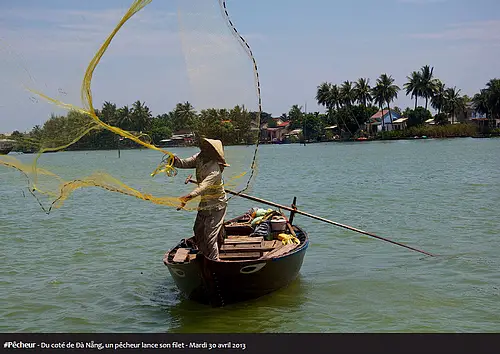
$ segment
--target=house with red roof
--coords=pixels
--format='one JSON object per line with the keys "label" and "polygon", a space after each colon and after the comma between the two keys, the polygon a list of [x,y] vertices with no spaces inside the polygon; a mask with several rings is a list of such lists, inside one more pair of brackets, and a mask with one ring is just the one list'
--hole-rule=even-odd
{"label": "house with red roof", "polygon": [[286,134],[290,132],[290,121],[285,121],[280,118],[272,118],[269,122],[261,125],[261,140],[265,142],[281,142],[284,138]]}
{"label": "house with red roof", "polygon": [[159,141],[159,147],[185,146],[190,146],[194,145],[195,141],[195,134],[191,130],[187,129],[182,129],[173,133],[172,137],[165,139]]}
{"label": "house with red roof", "polygon": [[[389,110],[386,109],[379,111],[370,117],[368,122],[366,126],[367,131],[374,133],[383,131],[400,130],[405,128],[407,118],[401,116],[401,115],[392,109],[389,115]],[[390,120],[392,116],[392,121]]]}

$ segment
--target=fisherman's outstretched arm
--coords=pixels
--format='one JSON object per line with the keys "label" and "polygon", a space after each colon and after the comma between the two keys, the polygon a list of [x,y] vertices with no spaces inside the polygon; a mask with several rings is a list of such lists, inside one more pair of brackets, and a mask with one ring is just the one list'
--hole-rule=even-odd
{"label": "fisherman's outstretched arm", "polygon": [[185,169],[190,168],[195,168],[196,166],[196,161],[198,154],[196,154],[186,159],[182,159],[176,156],[174,158],[174,162],[173,166],[177,168]]}

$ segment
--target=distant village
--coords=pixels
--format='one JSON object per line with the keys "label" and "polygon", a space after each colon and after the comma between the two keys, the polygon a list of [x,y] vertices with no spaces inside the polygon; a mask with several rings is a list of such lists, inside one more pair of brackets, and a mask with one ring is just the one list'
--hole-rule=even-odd
{"label": "distant village", "polygon": [[[408,117],[404,117],[400,112],[393,110],[384,109],[377,112],[368,118],[368,122],[361,127],[359,133],[368,136],[375,136],[379,133],[394,131],[403,131],[407,129],[407,125]],[[303,128],[292,129],[290,121],[284,120],[282,117],[272,118],[274,127],[269,127],[269,123],[265,123],[261,125],[261,143],[286,143],[291,141],[296,142],[301,141],[303,134]],[[479,132],[485,130],[491,122],[484,114],[478,112],[474,109],[472,104],[469,104],[465,111],[453,118],[448,118],[448,124],[472,124],[477,127]],[[337,140],[341,138],[342,133],[338,125],[324,126],[324,133],[321,138],[322,141],[326,141]],[[434,118],[428,118],[423,123],[424,126],[432,127],[436,125]],[[500,129],[500,119],[493,119],[494,126]]]}
{"label": "distant village", "polygon": [[[106,125],[100,124],[83,113],[71,111],[65,116],[52,116],[41,126],[35,126],[31,131],[0,134],[0,155],[11,151],[34,152],[44,148],[53,150],[64,146],[66,150],[86,150],[140,148],[141,144],[122,137],[106,129],[106,126],[113,126],[131,133],[150,144],[160,147],[195,145],[199,137],[209,137],[219,139],[226,145],[256,144],[258,138],[262,144],[280,144],[304,142],[384,140],[389,139],[472,137],[500,136],[500,79],[490,79],[481,90],[472,97],[460,94],[460,88],[448,87],[434,76],[432,67],[427,65],[410,74],[401,90],[390,75],[382,74],[371,88],[368,78],[360,78],[355,82],[345,81],[340,85],[324,82],[317,87],[316,102],[325,108],[324,112],[305,112],[301,106],[293,105],[288,112],[277,117],[265,112],[251,112],[238,105],[230,109],[212,108],[197,112],[190,102],[180,103],[170,112],[154,116],[145,102],[137,101],[130,106],[117,107],[115,103],[105,102],[100,110],[95,111],[97,118]],[[414,107],[403,110],[391,104],[402,90],[414,100]],[[87,134],[80,136],[83,126],[92,127]],[[434,115],[429,111],[429,106],[436,110]]]}
{"label": "distant village", "polygon": [[[408,129],[408,117],[405,117],[397,106],[389,112],[388,109],[380,110],[370,116],[366,123],[363,124],[357,132],[357,137],[350,136],[343,140],[355,140],[361,137],[374,137],[384,132],[398,131],[402,132]],[[260,143],[267,144],[278,144],[295,143],[304,142],[304,127],[297,127],[285,114],[280,117],[273,117],[260,124]],[[492,119],[487,118],[485,113],[478,112],[474,107],[473,103],[468,103],[464,110],[460,111],[455,117],[448,117],[446,123],[440,122],[437,123],[433,117],[424,120],[422,125],[431,128],[437,126],[437,124],[445,125],[452,124],[469,124],[476,128],[478,133],[486,131],[490,128],[492,123],[494,128],[500,128],[500,118]],[[181,130],[174,133],[170,138],[161,140],[159,143],[163,146],[189,146],[195,144],[195,133],[188,130]],[[334,141],[341,140],[345,134],[337,124],[322,127],[322,130],[317,139],[308,139],[308,142],[321,141]],[[320,113],[316,112],[312,115],[319,117]],[[256,123],[253,123],[253,130],[256,131]],[[304,126],[304,120],[300,121]]]}

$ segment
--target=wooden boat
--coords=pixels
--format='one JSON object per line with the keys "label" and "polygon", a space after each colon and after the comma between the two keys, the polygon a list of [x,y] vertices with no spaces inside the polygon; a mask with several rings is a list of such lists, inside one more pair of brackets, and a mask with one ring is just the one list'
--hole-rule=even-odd
{"label": "wooden boat", "polygon": [[284,287],[294,280],[300,271],[309,242],[307,233],[300,227],[289,224],[301,244],[285,244],[278,239],[266,240],[261,237],[249,236],[253,231],[249,214],[245,214],[236,218],[224,222],[223,238],[218,261],[208,259],[198,252],[192,239],[182,240],[173,248],[166,252],[163,260],[180,291],[189,299],[219,307],[232,303],[258,298]]}

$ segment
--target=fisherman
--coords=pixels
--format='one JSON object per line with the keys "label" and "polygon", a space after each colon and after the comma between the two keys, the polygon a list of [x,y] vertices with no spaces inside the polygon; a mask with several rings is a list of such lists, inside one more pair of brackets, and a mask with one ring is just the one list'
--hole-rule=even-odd
{"label": "fisherman", "polygon": [[174,167],[179,168],[196,168],[196,178],[198,185],[192,192],[179,198],[181,202],[180,208],[184,207],[188,201],[200,195],[200,201],[198,207],[198,211],[194,226],[194,241],[200,251],[208,258],[214,260],[219,260],[219,238],[221,234],[224,219],[226,212],[227,200],[225,191],[223,186],[222,173],[225,167],[229,167],[225,160],[222,141],[218,140],[202,138],[200,142],[200,152],[186,159],[181,159],[175,155],[174,162]]}

